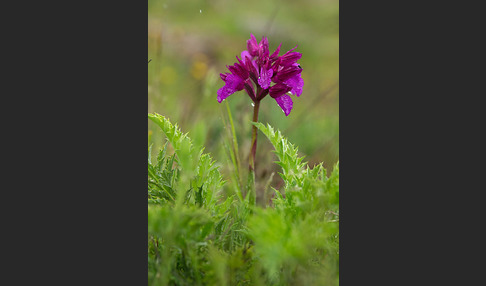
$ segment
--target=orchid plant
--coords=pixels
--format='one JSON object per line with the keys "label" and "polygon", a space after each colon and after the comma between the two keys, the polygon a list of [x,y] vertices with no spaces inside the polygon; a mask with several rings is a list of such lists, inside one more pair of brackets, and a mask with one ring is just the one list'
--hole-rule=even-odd
{"label": "orchid plant", "polygon": [[[295,95],[299,97],[302,93],[304,82],[301,76],[302,68],[297,62],[302,56],[300,52],[292,52],[297,46],[280,56],[281,43],[270,56],[269,49],[268,38],[263,37],[259,44],[252,33],[250,38],[247,42],[247,50],[241,51],[241,59],[236,56],[238,62],[231,66],[226,66],[231,73],[221,73],[220,77],[226,84],[217,91],[217,99],[219,104],[229,96],[237,91],[245,90],[253,102],[254,111],[253,114],[253,122],[258,122],[258,116],[260,101],[269,94],[277,103],[284,112],[287,117],[290,113],[293,106],[293,102],[289,94]],[[253,125],[252,134],[252,141],[249,162],[249,169],[252,174],[255,167],[254,162],[256,153],[257,139],[257,128]]]}

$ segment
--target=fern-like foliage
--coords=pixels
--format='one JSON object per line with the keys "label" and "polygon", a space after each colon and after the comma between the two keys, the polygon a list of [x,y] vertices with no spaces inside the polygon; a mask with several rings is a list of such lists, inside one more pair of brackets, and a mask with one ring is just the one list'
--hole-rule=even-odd
{"label": "fern-like foliage", "polygon": [[299,157],[297,148],[288,142],[279,131],[275,131],[270,125],[255,124],[267,137],[274,146],[285,187],[282,192],[275,190],[274,207],[262,208],[253,205],[238,197],[238,190],[228,193],[224,198],[222,190],[224,182],[216,163],[201,147],[195,147],[188,135],[181,132],[177,125],[171,124],[167,118],[158,114],[149,114],[149,118],[158,125],[166,136],[168,141],[153,159],[151,146],[148,150],[148,269],[149,285],[339,285],[339,165],[335,166],[329,178],[321,163],[312,169]]}
{"label": "fern-like foliage", "polygon": [[[224,183],[223,179],[213,160],[209,154],[204,154],[202,149],[195,148],[187,134],[182,133],[177,125],[173,125],[169,120],[160,114],[155,113],[153,114],[148,114],[148,118],[158,125],[166,136],[173,148],[175,153],[175,157],[171,156],[167,157],[166,147],[160,151],[155,167],[149,162],[149,183],[152,179],[153,184],[160,191],[166,191],[158,196],[163,198],[167,201],[174,201],[178,196],[181,203],[186,203],[209,207],[214,210],[217,201],[220,196],[219,193]],[[173,169],[174,159],[178,166]],[[160,172],[162,166],[165,166],[162,172]]]}
{"label": "fern-like foliage", "polygon": [[[148,175],[149,179],[148,192],[148,253],[149,285],[220,285],[219,278],[212,275],[213,268],[220,267],[207,260],[208,247],[230,253],[238,249],[240,253],[248,243],[248,238],[244,232],[246,219],[250,212],[244,204],[234,204],[238,201],[234,195],[226,198],[221,197],[221,193],[224,182],[215,162],[209,154],[203,153],[203,149],[195,147],[189,137],[181,132],[177,125],[172,125],[168,119],[158,114],[149,114],[149,118],[158,125],[166,136],[168,141],[159,152],[155,160],[152,160],[151,146],[148,150]],[[168,142],[174,148],[174,154],[170,155],[168,149]]]}
{"label": "fern-like foliage", "polygon": [[285,183],[285,187],[284,196],[275,189],[277,197],[274,202],[277,209],[284,209],[293,217],[316,211],[323,212],[331,215],[327,217],[331,220],[338,220],[339,206],[339,163],[335,164],[331,177],[327,178],[326,169],[320,164],[311,169],[306,162],[303,162],[304,157],[299,157],[298,152],[298,148],[289,142],[278,130],[274,130],[268,123],[266,126],[261,123],[253,123],[269,140],[272,144],[274,148],[274,152],[278,159],[277,164],[282,167],[282,173],[279,173]]}
{"label": "fern-like foliage", "polygon": [[155,163],[152,163],[152,146],[149,147],[148,154],[148,197],[149,203],[156,204],[161,204],[169,202],[174,203],[176,194],[174,188],[174,183],[177,179],[178,173],[177,169],[174,169],[174,165],[175,155],[167,156],[166,152],[167,148],[167,142],[161,151],[160,150]]}
{"label": "fern-like foliage", "polygon": [[[258,215],[252,216],[249,221],[249,234],[255,244],[255,252],[260,253],[260,259],[262,266],[268,273],[268,283],[278,285],[282,284],[291,285],[297,284],[308,285],[338,285],[339,243],[339,163],[335,165],[332,174],[328,177],[322,163],[312,168],[298,156],[298,149],[285,138],[279,130],[275,131],[270,125],[266,126],[260,123],[253,123],[271,142],[278,160],[277,164],[283,168],[280,174],[285,183],[284,195],[274,189],[277,197],[273,200],[275,207],[256,211]],[[291,273],[301,273],[301,267],[305,267],[307,275],[296,276]]]}
{"label": "fern-like foliage", "polygon": [[259,123],[252,122],[270,141],[275,148],[274,152],[278,158],[277,164],[282,167],[282,173],[279,173],[285,182],[286,184],[286,189],[297,188],[302,188],[303,180],[303,174],[305,163],[302,158],[298,157],[298,148],[288,142],[286,138],[285,139],[279,130],[275,131],[268,123],[266,127],[263,123]]}

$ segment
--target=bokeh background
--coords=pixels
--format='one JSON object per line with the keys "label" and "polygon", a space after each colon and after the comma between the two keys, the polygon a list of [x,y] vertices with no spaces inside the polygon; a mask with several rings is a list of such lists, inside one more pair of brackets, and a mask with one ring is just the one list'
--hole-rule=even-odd
{"label": "bokeh background", "polygon": [[[216,0],[209,1],[195,0],[148,0],[148,59],[148,112],[156,112],[169,118],[172,123],[177,123],[183,132],[187,132],[196,144],[202,145],[221,166],[223,173],[228,161],[224,153],[223,142],[227,136],[222,118],[227,102],[233,116],[238,141],[242,167],[246,169],[250,146],[252,109],[250,97],[243,91],[235,93],[220,105],[216,99],[216,91],[224,85],[218,74],[227,71],[226,65],[235,64],[237,55],[244,51],[251,32],[259,40],[267,35],[271,53],[282,43],[281,55],[297,45],[297,51],[304,55],[298,62],[303,68],[302,76],[305,82],[302,95],[298,98],[293,95],[294,107],[288,118],[269,95],[261,102],[259,121],[280,130],[292,143],[298,146],[300,153],[312,167],[321,161],[329,173],[339,157],[339,0],[315,0],[285,1],[265,0],[230,1]],[[272,172],[280,171],[278,165],[271,163],[276,160],[267,139],[260,133],[258,137],[257,162],[257,182],[266,181]],[[159,128],[149,120],[149,142],[155,150],[161,147],[165,140]],[[279,188],[278,176],[274,176],[272,186]]]}

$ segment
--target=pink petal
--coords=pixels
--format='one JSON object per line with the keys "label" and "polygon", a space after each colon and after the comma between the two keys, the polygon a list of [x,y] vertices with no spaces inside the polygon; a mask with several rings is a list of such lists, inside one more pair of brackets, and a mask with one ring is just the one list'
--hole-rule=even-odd
{"label": "pink petal", "polygon": [[284,112],[287,117],[289,115],[291,111],[293,106],[293,102],[290,96],[288,95],[282,95],[282,96],[275,98],[275,99],[277,103],[281,108]]}
{"label": "pink petal", "polygon": [[250,55],[252,56],[256,56],[258,55],[259,47],[258,43],[254,35],[252,34],[251,33],[251,37],[247,42],[247,49]]}
{"label": "pink petal", "polygon": [[233,93],[235,92],[230,90],[229,90],[227,86],[225,85],[217,91],[217,101],[220,103]]}
{"label": "pink petal", "polygon": [[258,84],[264,89],[270,88],[269,87],[271,83],[271,79],[273,74],[273,70],[269,68],[268,72],[265,67],[262,67],[261,70],[260,75],[258,79]]}
{"label": "pink petal", "polygon": [[291,89],[292,88],[282,83],[278,83],[269,88],[269,93],[272,98],[276,98],[281,96],[290,91]]}
{"label": "pink petal", "polygon": [[272,60],[277,58],[280,51],[281,47],[282,44],[280,42],[280,44],[272,55],[270,55],[270,59]]}
{"label": "pink petal", "polygon": [[247,57],[251,59],[252,57],[248,51],[246,50],[244,50],[241,54],[241,58],[244,62],[245,61],[245,57]]}
{"label": "pink petal", "polygon": [[299,97],[302,93],[304,82],[302,78],[301,79],[301,74],[298,74],[288,79],[284,82],[285,84],[292,88],[290,92],[295,95]]}
{"label": "pink petal", "polygon": [[225,86],[224,86],[217,91],[217,99],[219,103],[220,103],[229,96],[235,92],[238,91],[242,90],[244,87],[244,82],[241,78],[237,76],[232,74],[228,74],[225,79]]}
{"label": "pink petal", "polygon": [[259,44],[259,57],[262,58],[268,59],[269,55],[269,47],[268,40],[266,37],[262,37],[262,39],[260,43]]}

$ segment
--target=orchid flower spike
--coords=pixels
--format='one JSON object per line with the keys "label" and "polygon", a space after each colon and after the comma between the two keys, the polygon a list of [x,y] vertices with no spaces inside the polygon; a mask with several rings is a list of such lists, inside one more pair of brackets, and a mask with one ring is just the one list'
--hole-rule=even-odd
{"label": "orchid flower spike", "polygon": [[303,55],[298,52],[293,52],[294,48],[290,50],[281,56],[279,56],[281,45],[270,55],[269,50],[268,39],[263,37],[259,44],[253,34],[250,38],[247,42],[247,49],[240,53],[241,59],[236,56],[238,62],[231,66],[227,66],[229,73],[221,73],[220,77],[226,84],[217,91],[217,99],[219,104],[229,96],[237,91],[245,90],[254,102],[260,102],[267,94],[274,98],[287,117],[290,113],[294,104],[288,93],[299,97],[302,93],[304,82],[301,76],[302,68],[297,62]]}

